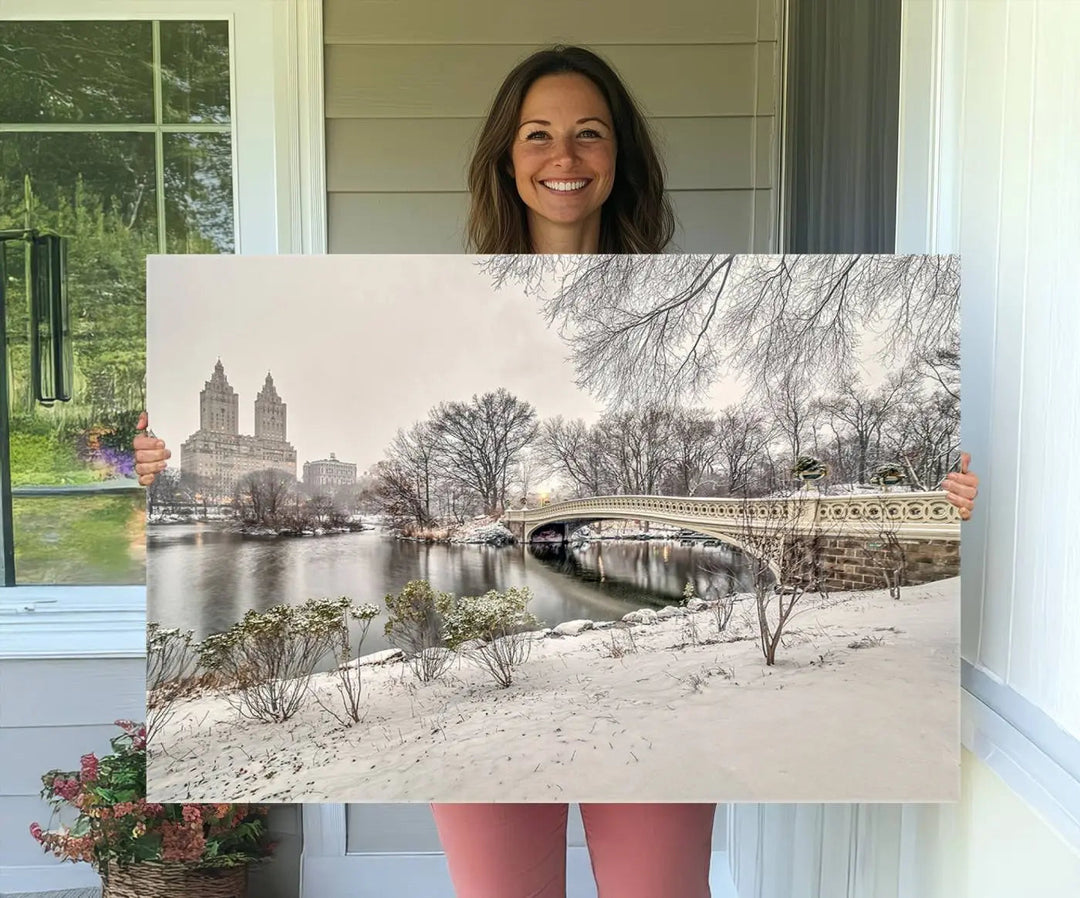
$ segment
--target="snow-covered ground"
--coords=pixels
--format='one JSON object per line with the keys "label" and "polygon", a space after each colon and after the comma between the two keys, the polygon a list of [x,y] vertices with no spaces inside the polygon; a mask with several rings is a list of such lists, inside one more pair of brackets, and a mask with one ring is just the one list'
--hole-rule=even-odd
{"label": "snow-covered ground", "polygon": [[[712,612],[676,613],[648,624],[562,627],[576,636],[537,636],[511,687],[502,690],[470,662],[457,662],[438,683],[421,686],[399,662],[364,665],[365,721],[344,729],[314,701],[284,725],[239,720],[223,699],[208,695],[183,702],[157,742],[147,775],[153,801],[703,801],[955,801],[959,786],[959,578],[904,588],[900,602],[879,591],[807,597],[773,668],[763,664],[749,601],[737,607],[728,630],[712,644],[693,644],[686,627],[692,618],[702,639],[717,638]],[[339,703],[334,676],[316,676],[314,686],[324,704]]]}

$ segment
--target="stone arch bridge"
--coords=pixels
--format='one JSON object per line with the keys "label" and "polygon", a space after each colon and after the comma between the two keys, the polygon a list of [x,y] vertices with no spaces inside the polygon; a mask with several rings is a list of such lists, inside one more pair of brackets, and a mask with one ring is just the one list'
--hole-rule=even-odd
{"label": "stone arch bridge", "polygon": [[607,496],[576,499],[537,507],[507,510],[502,520],[520,542],[566,542],[579,526],[605,521],[636,521],[675,526],[719,540],[752,557],[766,561],[777,578],[789,577],[797,570],[803,578],[812,566],[813,579],[833,589],[867,589],[884,587],[885,571],[899,572],[900,582],[911,585],[959,575],[960,516],[943,491],[863,494],[830,496],[808,489],[786,498],[713,498],[650,496]]}

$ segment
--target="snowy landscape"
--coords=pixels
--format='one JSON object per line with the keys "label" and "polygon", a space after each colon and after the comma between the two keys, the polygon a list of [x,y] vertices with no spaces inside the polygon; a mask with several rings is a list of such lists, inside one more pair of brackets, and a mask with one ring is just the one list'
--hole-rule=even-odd
{"label": "snowy landscape", "polygon": [[[958,578],[906,589],[898,602],[882,590],[832,595],[827,602],[810,603],[792,624],[783,658],[770,668],[762,660],[747,596],[739,600],[729,631],[718,641],[711,610],[636,612],[642,622],[591,627],[583,621],[562,625],[563,637],[539,631],[529,660],[507,690],[494,688],[479,669],[460,662],[435,684],[420,685],[391,651],[364,660],[365,717],[354,727],[341,727],[315,703],[284,725],[240,721],[221,697],[206,696],[183,702],[163,733],[147,774],[154,801],[704,801],[949,801],[958,798],[959,654]],[[323,674],[313,684],[326,702],[336,701],[334,677]],[[695,618],[701,642],[692,644],[686,621]]]}
{"label": "snowy landscape", "polygon": [[[151,621],[149,791],[158,801],[771,800],[945,801],[958,793],[959,519],[939,487],[959,458],[958,263],[947,256],[339,257],[258,259],[155,258],[149,282],[148,392],[156,430],[184,461],[155,483],[148,508],[148,613]],[[242,300],[302,294],[318,327],[262,316]],[[194,309],[175,319],[178,284]],[[194,328],[213,308],[217,329]]]}

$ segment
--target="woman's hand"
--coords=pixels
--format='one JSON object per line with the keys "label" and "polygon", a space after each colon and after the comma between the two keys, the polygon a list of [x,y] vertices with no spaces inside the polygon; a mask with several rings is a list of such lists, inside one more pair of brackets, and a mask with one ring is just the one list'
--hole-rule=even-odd
{"label": "woman's hand", "polygon": [[969,520],[973,509],[978,490],[979,479],[977,475],[968,471],[971,456],[967,453],[961,453],[961,463],[960,472],[950,472],[942,482],[941,486],[946,491],[948,500],[958,508],[962,520]]}
{"label": "woman's hand", "polygon": [[[151,434],[145,433],[135,436],[133,446],[135,454],[135,470],[138,476],[139,483],[144,486],[149,486],[154,480],[156,475],[167,467],[166,461],[171,457],[171,452],[166,448],[164,442]],[[148,431],[148,419],[147,412],[142,412],[136,427],[137,431]]]}

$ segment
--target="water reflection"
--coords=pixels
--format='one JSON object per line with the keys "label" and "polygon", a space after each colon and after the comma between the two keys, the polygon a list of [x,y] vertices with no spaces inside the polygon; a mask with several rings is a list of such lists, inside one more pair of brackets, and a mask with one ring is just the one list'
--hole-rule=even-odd
{"label": "water reflection", "polygon": [[[697,595],[746,589],[748,572],[741,556],[734,549],[678,546],[670,543],[605,541],[580,547],[544,546],[517,547],[455,546],[398,541],[372,531],[309,539],[254,539],[204,523],[148,527],[148,617],[166,626],[194,630],[197,639],[227,629],[250,609],[261,611],[281,602],[299,603],[308,598],[347,596],[357,602],[372,602],[383,609],[385,594],[398,591],[411,579],[428,579],[436,589],[467,596],[510,587],[529,587],[535,597],[530,610],[549,626],[571,619],[615,620],[640,607],[659,607],[679,601],[688,578],[694,581]],[[385,616],[374,619],[364,644],[365,653],[388,647],[382,632]]]}

